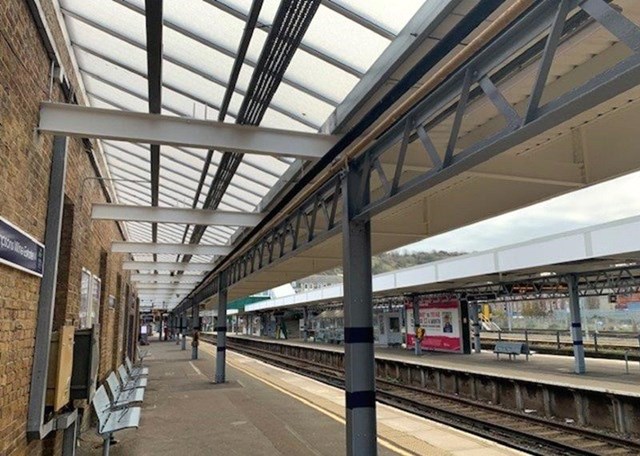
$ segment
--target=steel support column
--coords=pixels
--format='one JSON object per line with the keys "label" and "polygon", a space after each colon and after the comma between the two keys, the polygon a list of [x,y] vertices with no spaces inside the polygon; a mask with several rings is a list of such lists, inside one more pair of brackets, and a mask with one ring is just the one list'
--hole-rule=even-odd
{"label": "steel support column", "polygon": [[[200,324],[199,321],[199,306],[197,303],[192,309],[192,328],[194,335],[196,331],[199,331]],[[198,359],[198,347],[195,343],[192,346],[192,359]]]}
{"label": "steel support column", "polygon": [[460,312],[460,316],[462,325],[462,332],[461,336],[462,342],[462,353],[467,354],[471,354],[471,337],[469,311],[469,306],[466,294],[464,294],[459,297]]}
{"label": "steel support column", "polygon": [[349,171],[343,185],[343,254],[344,284],[344,321],[346,408],[347,455],[377,455],[375,372],[372,301],[371,242],[371,224],[368,218],[353,220],[354,216],[369,199],[369,180],[367,174]]}
{"label": "steel support column", "polygon": [[215,383],[225,383],[226,343],[226,339],[227,301],[227,287],[226,272],[223,271],[219,278],[218,303],[218,311],[217,324],[215,328],[217,335],[216,342],[217,340],[216,368]]}
{"label": "steel support column", "polygon": [[186,350],[186,343],[187,321],[187,317],[186,313],[183,313],[180,318],[181,336],[181,350]]}
{"label": "steel support column", "polygon": [[414,347],[414,351],[416,356],[420,356],[422,353],[421,341],[418,340],[417,335],[418,330],[420,327],[419,303],[419,299],[415,295],[412,299],[412,309],[414,325],[414,332],[415,336]]}
{"label": "steel support column", "polygon": [[73,423],[64,430],[63,435],[63,439],[62,456],[76,456],[77,440],[77,433],[79,424],[79,420],[76,418]]}
{"label": "steel support column", "polygon": [[572,274],[567,277],[567,283],[569,290],[569,300],[571,323],[571,331],[573,344],[575,367],[575,373],[580,374],[584,374],[586,370],[584,349],[582,337],[581,312],[579,299],[578,286],[578,280],[576,276]]}
{"label": "steel support column", "polygon": [[43,275],[40,284],[34,355],[29,400],[27,434],[29,438],[41,439],[50,431],[43,428],[45,413],[45,402],[50,350],[51,334],[54,315],[55,299],[63,208],[67,158],[67,138],[62,136],[55,136],[53,142],[53,150],[50,177],[45,232],[45,255]]}
{"label": "steel support column", "polygon": [[303,310],[303,337],[304,343],[308,341],[308,313],[308,307],[304,305]]}
{"label": "steel support column", "polygon": [[470,308],[470,319],[473,323],[472,324],[473,344],[475,353],[481,353],[481,338],[480,333],[479,310],[479,305],[476,301],[469,304]]}

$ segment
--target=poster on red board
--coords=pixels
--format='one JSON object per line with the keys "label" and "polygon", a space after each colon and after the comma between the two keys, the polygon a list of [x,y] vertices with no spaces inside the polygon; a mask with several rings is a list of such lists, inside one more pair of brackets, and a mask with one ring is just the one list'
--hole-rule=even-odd
{"label": "poster on red board", "polygon": [[[456,297],[436,297],[434,298],[420,298],[419,310],[420,326],[425,329],[425,336],[421,343],[422,349],[451,352],[462,352],[462,344],[460,302]],[[407,311],[407,348],[413,349],[415,342],[415,325],[413,319],[412,303],[406,305]]]}

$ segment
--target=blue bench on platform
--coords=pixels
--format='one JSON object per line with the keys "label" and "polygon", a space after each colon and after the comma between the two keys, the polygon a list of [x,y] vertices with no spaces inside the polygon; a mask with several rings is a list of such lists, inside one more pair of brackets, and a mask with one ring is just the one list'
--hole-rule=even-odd
{"label": "blue bench on platform", "polygon": [[526,359],[528,360],[530,352],[528,344],[520,342],[497,341],[494,348],[494,352],[499,360],[500,354],[507,354],[511,360],[515,356],[523,354],[526,355]]}

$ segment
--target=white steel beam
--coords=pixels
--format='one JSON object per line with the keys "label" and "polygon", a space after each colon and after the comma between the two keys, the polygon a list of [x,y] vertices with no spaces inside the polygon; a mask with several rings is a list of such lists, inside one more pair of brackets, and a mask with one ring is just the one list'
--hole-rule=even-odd
{"label": "white steel beam", "polygon": [[136,261],[135,261],[125,261],[123,264],[123,270],[156,271],[179,271],[190,272],[209,271],[213,269],[213,264],[207,263],[199,263],[169,262]]}
{"label": "white steel beam", "polygon": [[[180,302],[181,298],[174,298],[153,297],[148,299],[147,298],[144,302],[147,306],[148,305],[152,304],[160,305],[163,303],[168,303],[168,305],[176,306],[176,302]],[[143,302],[142,299],[141,298],[141,302]]]}
{"label": "white steel beam", "polygon": [[258,224],[263,216],[258,213],[224,211],[214,210],[183,208],[142,206],[115,204],[98,203],[92,206],[92,219],[97,220],[111,220],[162,223],[174,223],[200,225],[207,225],[252,227]]}
{"label": "white steel beam", "polygon": [[135,286],[140,292],[145,291],[170,291],[168,292],[177,291],[182,291],[184,290],[189,291],[193,289],[195,285],[193,284],[178,284],[156,283],[139,283]]}
{"label": "white steel beam", "polygon": [[176,275],[176,276],[152,274],[131,274],[130,280],[139,283],[152,283],[175,284],[184,284],[189,283],[193,284],[198,283],[203,280],[204,276],[200,275]]}
{"label": "white steel beam", "polygon": [[234,124],[165,115],[129,112],[67,104],[41,102],[39,132],[61,135],[89,138],[108,139],[132,142],[211,149],[254,154],[294,157],[309,160],[316,160],[323,156],[338,140],[337,136],[292,131]]}
{"label": "white steel beam", "polygon": [[163,290],[140,290],[138,293],[138,297],[141,299],[155,299],[167,301],[170,299],[176,299],[183,298],[189,294],[188,290],[167,291]]}
{"label": "white steel beam", "polygon": [[112,247],[111,251],[115,253],[135,253],[158,254],[204,255],[214,255],[221,256],[226,255],[231,252],[231,247],[227,246],[217,245],[189,244],[182,244],[178,243],[174,244],[149,243],[141,242],[126,242],[121,241],[117,242],[112,242]]}

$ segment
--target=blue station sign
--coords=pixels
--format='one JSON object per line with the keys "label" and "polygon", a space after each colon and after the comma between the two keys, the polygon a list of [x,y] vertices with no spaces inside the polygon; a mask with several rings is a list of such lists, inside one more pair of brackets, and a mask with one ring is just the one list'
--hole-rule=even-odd
{"label": "blue station sign", "polygon": [[7,265],[42,278],[44,259],[44,245],[37,241],[31,236],[27,234],[0,216],[0,262]]}

